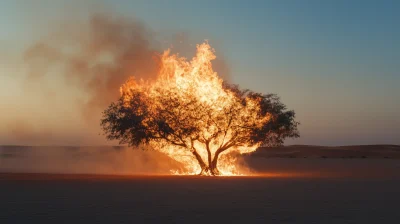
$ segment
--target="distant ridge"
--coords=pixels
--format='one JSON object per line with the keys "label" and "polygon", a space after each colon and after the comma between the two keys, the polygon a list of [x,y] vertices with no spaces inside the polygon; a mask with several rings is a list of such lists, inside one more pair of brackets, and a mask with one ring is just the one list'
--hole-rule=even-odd
{"label": "distant ridge", "polygon": [[258,148],[255,152],[251,153],[251,156],[270,158],[336,158],[364,158],[362,159],[369,158],[400,159],[400,145],[380,144],[382,145],[360,145],[338,146],[326,146],[304,145],[293,145],[278,147],[262,147]]}

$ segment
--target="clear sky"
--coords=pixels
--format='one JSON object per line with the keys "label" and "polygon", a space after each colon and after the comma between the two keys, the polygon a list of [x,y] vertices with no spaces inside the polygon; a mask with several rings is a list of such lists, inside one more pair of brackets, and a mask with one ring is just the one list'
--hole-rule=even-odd
{"label": "clear sky", "polygon": [[[208,39],[211,45],[215,47],[217,57],[221,54],[229,67],[231,80],[242,87],[265,93],[277,93],[288,107],[296,111],[298,119],[301,123],[300,130],[301,138],[289,141],[285,144],[307,144],[330,145],[363,144],[400,144],[400,24],[400,1],[341,0],[275,1],[262,0],[258,1],[218,0],[186,1],[142,0],[103,0],[102,5],[96,1],[96,7],[111,9],[117,14],[139,18],[154,31],[183,32],[189,36],[189,42],[195,43]],[[44,113],[50,109],[42,105],[39,97],[34,97],[34,90],[28,97],[26,92],[21,92],[23,65],[18,62],[19,52],[45,27],[32,25],[39,21],[51,21],[61,16],[69,15],[73,9],[65,6],[80,1],[26,1],[0,0],[0,144],[37,143],[35,138],[26,138],[21,142],[10,133],[15,125],[1,125],[16,119],[34,117],[34,131],[51,133],[52,140],[41,139],[39,144],[88,144],[84,139],[93,138],[93,129],[87,130],[71,116],[60,118]],[[92,10],[85,7],[75,7],[82,15]],[[21,119],[18,123],[25,123],[25,119]],[[70,136],[73,141],[65,141]]]}

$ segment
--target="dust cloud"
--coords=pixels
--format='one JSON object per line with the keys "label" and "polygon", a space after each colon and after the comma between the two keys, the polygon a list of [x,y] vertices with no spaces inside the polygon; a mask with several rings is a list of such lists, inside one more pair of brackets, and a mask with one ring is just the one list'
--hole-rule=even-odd
{"label": "dust cloud", "polygon": [[42,173],[58,173],[81,174],[101,174],[124,175],[147,174],[156,175],[170,174],[170,170],[180,170],[179,164],[168,157],[155,151],[143,151],[139,149],[134,150],[126,147],[109,147],[105,146],[93,147],[70,147],[52,146],[38,147],[16,146],[0,146],[0,172]]}

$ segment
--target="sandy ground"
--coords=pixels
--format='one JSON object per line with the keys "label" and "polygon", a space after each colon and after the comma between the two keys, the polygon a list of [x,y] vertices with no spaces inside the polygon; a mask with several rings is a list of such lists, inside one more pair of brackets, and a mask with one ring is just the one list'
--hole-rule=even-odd
{"label": "sandy ground", "polygon": [[241,177],[160,176],[105,175],[55,174],[4,174],[0,175],[0,223],[31,223],[35,224],[54,223],[213,223],[294,223],[298,224],[321,223],[397,223],[399,219],[398,206],[400,202],[400,179],[393,178],[380,179],[368,177],[363,178],[345,177],[319,177],[289,176],[271,177],[263,176]]}

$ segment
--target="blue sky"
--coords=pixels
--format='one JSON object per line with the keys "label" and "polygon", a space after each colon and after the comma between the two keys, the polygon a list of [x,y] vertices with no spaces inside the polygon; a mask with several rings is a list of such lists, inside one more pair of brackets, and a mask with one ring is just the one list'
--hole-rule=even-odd
{"label": "blue sky", "polygon": [[[103,4],[95,3],[122,15],[136,17],[143,21],[155,31],[182,32],[187,34],[191,43],[195,44],[207,38],[216,49],[218,55],[223,56],[230,68],[232,81],[243,87],[265,93],[270,92],[277,93],[288,107],[296,111],[298,119],[301,123],[301,139],[287,141],[287,144],[311,144],[332,145],[355,144],[400,144],[400,119],[398,115],[400,108],[400,62],[400,1],[346,1],[342,0],[330,1],[227,1],[223,0],[215,1],[163,1],[103,0]],[[72,1],[49,1],[43,0],[36,4],[20,1],[0,0],[0,49],[12,56],[13,48],[22,48],[29,39],[31,33],[37,32],[26,19],[26,11],[33,18],[45,19],[69,13],[63,5],[68,5]],[[0,55],[0,91],[2,102],[0,108],[6,108],[10,106],[7,102],[11,91],[10,86],[17,85],[18,79],[9,74],[10,68],[6,69],[9,57]],[[38,8],[44,15],[34,14]],[[85,14],[86,7],[79,10]],[[32,10],[26,5],[35,5]],[[0,119],[7,119],[4,113]]]}

